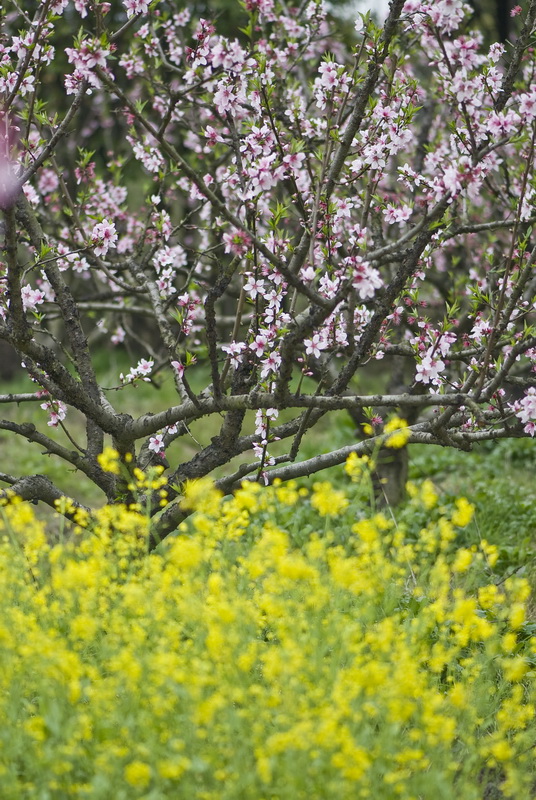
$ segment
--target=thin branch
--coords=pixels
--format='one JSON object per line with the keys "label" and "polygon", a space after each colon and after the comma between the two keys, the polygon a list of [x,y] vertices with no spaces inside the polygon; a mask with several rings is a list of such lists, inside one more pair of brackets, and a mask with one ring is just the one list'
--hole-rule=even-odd
{"label": "thin branch", "polygon": [[329,198],[334,188],[345,162],[351,146],[364,118],[368,103],[377,83],[381,67],[389,54],[389,46],[395,34],[405,0],[391,0],[389,13],[384,25],[379,44],[381,51],[370,56],[367,76],[358,92],[351,115],[349,119],[340,143],[334,155],[327,177],[325,188],[325,195]]}
{"label": "thin branch", "polygon": [[[310,459],[280,468],[265,471],[265,478],[270,485],[276,478],[285,481],[301,477],[307,477],[325,469],[344,463],[351,453],[355,453],[359,455],[370,455],[377,446],[376,436],[375,438],[344,447],[326,454],[321,454]],[[524,436],[522,427],[515,429],[509,428],[494,429],[449,434],[453,444],[461,449],[465,450],[472,444],[479,442],[509,438],[520,438]],[[445,442],[432,432],[412,429],[412,433],[407,444],[418,443],[425,443],[431,445],[445,446]],[[235,486],[226,488],[229,492],[239,486]],[[249,481],[256,480],[250,477],[244,479]]]}
{"label": "thin branch", "polygon": [[286,398],[282,407],[277,405],[275,393],[251,393],[199,399],[199,409],[190,400],[155,414],[144,414],[129,424],[128,435],[135,439],[152,435],[162,428],[190,418],[190,420],[227,411],[252,410],[283,407],[287,409],[310,408],[329,411],[357,408],[385,406],[396,408],[402,405],[419,408],[433,406],[458,407],[467,403],[467,395],[461,392],[443,394],[429,394],[417,395],[406,393],[391,395],[347,395],[343,396],[333,395],[291,395]]}
{"label": "thin branch", "polygon": [[36,426],[32,423],[17,423],[7,420],[0,420],[0,430],[8,431],[24,438],[28,441],[44,447],[46,455],[55,455],[71,465],[91,479],[104,493],[111,488],[112,476],[87,459],[84,454],[67,448],[37,430]]}
{"label": "thin branch", "polygon": [[20,190],[25,185],[47,159],[54,150],[60,139],[67,134],[67,128],[80,107],[87,88],[87,81],[83,81],[76,95],[63,120],[43,149],[30,166],[16,182]]}
{"label": "thin branch", "polygon": [[43,400],[42,394],[38,393],[12,393],[10,394],[0,395],[0,403],[15,403],[17,404],[27,402],[38,402]]}

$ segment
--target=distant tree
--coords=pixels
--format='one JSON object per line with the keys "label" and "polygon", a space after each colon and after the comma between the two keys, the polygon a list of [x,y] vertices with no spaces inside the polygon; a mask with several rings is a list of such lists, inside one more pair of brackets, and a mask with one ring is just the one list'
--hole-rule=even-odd
{"label": "distant tree", "polygon": [[504,44],[510,40],[511,36],[515,29],[512,20],[511,12],[516,4],[510,0],[472,0],[471,5],[474,8],[476,20],[478,25],[483,31],[490,42],[498,41]]}

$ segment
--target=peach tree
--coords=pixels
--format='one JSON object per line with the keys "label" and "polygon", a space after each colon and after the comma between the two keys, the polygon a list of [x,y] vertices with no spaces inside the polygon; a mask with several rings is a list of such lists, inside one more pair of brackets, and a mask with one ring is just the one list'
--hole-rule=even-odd
{"label": "peach tree", "polygon": [[[218,486],[227,493],[246,479],[267,483],[307,475],[379,448],[393,428],[393,414],[405,419],[403,440],[470,450],[475,442],[534,435],[536,429],[535,240],[536,61],[532,47],[536,23],[536,0],[512,9],[512,42],[487,46],[471,24],[470,7],[461,0],[392,0],[383,27],[363,13],[342,36],[332,24],[323,1],[244,0],[244,24],[232,38],[218,34],[217,20],[197,19],[167,0],[44,0],[38,3],[5,1],[0,16],[0,339],[16,352],[33,384],[33,391],[0,395],[2,404],[35,403],[42,424],[0,420],[0,430],[24,439],[83,474],[111,503],[127,498],[133,472],[158,462],[166,466],[170,487],[166,508],[152,502],[157,538],[171,532],[187,511],[180,506],[184,482],[218,472]],[[325,415],[346,409],[367,433],[346,446],[299,461],[301,440]],[[18,474],[4,465],[0,480],[21,498],[56,505],[65,493],[46,476]],[[177,401],[159,413],[128,414],[128,395],[140,381],[156,384],[172,380]],[[113,386],[103,387],[96,368],[95,329],[109,347],[126,348],[133,358]],[[197,442],[195,456],[181,456],[191,425],[210,416],[215,434]],[[84,416],[84,442],[69,432],[71,412]],[[107,471],[102,455],[111,445],[122,468]],[[62,506],[71,517],[81,502],[72,496]]]}

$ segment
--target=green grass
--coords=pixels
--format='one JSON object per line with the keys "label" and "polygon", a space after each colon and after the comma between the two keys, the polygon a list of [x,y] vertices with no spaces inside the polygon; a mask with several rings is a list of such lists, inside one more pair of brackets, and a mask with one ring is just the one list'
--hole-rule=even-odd
{"label": "green grass", "polygon": [[482,443],[469,454],[448,449],[420,445],[411,447],[410,477],[414,479],[429,477],[447,498],[463,494],[476,505],[476,516],[468,531],[474,538],[481,536],[500,547],[500,562],[505,570],[523,565],[529,566],[534,562],[536,538],[536,443],[531,439]]}

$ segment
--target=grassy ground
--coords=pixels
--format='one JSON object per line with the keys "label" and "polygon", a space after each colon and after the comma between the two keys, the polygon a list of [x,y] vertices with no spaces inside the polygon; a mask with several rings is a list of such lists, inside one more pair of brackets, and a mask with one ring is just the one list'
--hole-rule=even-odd
{"label": "grassy ground", "polygon": [[411,451],[410,477],[417,480],[426,477],[431,478],[445,497],[465,495],[476,505],[476,516],[467,533],[474,538],[481,537],[500,547],[500,562],[506,570],[524,565],[527,570],[534,564],[536,540],[536,485],[534,478],[536,471],[536,442],[526,439],[481,444],[468,454],[442,448],[414,446]]}

